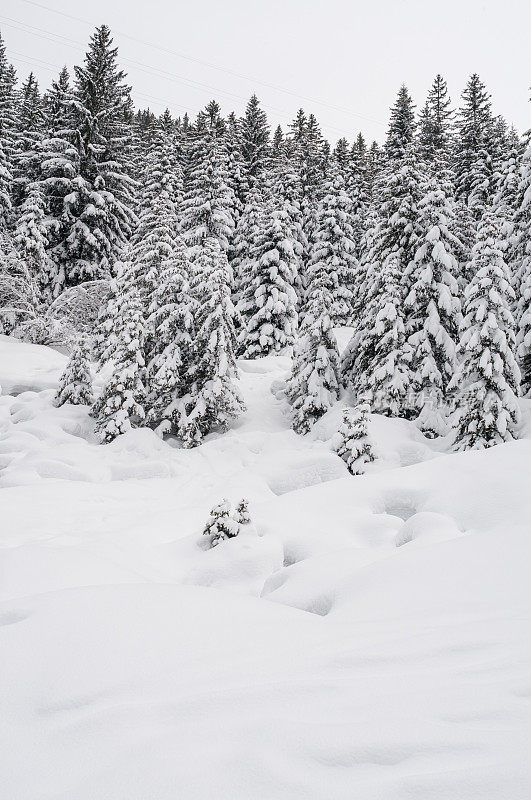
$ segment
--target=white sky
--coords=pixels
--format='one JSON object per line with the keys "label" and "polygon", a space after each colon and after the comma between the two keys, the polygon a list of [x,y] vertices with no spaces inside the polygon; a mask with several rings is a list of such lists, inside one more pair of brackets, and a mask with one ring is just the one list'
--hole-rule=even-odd
{"label": "white sky", "polygon": [[33,69],[43,90],[63,65],[81,64],[91,30],[98,24],[109,24],[119,49],[122,66],[128,73],[136,105],[162,112],[167,105],[176,117],[187,110],[192,117],[214,96],[227,114],[232,109],[240,116],[252,91],[257,93],[273,126],[280,123],[285,127],[300,106],[316,115],[324,133],[333,142],[344,135],[351,139],[361,129],[368,139],[384,140],[389,110],[401,82],[406,83],[419,109],[437,71],[446,78],[455,105],[470,73],[477,71],[491,93],[495,112],[500,113],[521,132],[531,127],[531,105],[528,101],[531,78],[531,3],[527,0],[349,0],[180,0],[120,0],[41,0],[1,0],[0,29],[20,78]]}

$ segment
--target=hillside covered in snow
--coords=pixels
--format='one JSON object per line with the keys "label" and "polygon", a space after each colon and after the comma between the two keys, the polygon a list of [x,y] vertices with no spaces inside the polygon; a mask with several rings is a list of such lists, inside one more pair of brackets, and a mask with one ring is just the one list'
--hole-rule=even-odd
{"label": "hillside covered in snow", "polygon": [[[443,439],[427,440],[413,423],[372,414],[368,425],[376,457],[363,476],[352,476],[331,445],[343,412],[340,401],[304,437],[292,432],[281,388],[290,370],[285,356],[238,361],[246,411],[224,435],[210,434],[200,446],[188,451],[144,428],[130,431],[107,445],[98,444],[86,405],[53,407],[53,396],[67,359],[55,349],[0,338],[0,593],[0,795],[7,800],[128,800],[281,799],[444,800],[528,800],[531,784],[529,745],[531,733],[531,599],[530,402],[523,400],[521,439],[484,450],[447,455]],[[238,536],[208,550],[202,531],[211,508],[225,497],[233,505],[247,497],[251,519]]]}

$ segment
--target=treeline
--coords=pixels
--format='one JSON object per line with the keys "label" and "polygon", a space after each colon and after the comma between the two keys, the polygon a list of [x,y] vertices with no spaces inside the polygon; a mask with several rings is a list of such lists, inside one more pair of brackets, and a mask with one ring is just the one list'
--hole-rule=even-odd
{"label": "treeline", "polygon": [[[437,76],[419,114],[403,85],[393,106],[385,145],[368,144],[360,133],[352,144],[341,138],[333,148],[322,135],[316,118],[300,109],[289,129],[272,131],[255,95],[242,118],[222,117],[217,103],[212,101],[193,120],[133,110],[129,89],[108,29],[104,25],[93,34],[83,66],[75,67],[72,81],[66,68],[42,97],[33,74],[19,87],[0,41],[0,220],[1,236],[0,315],[4,330],[45,342],[50,335],[89,334],[99,362],[113,362],[113,372],[93,410],[102,440],[109,441],[132,425],[146,425],[178,435],[188,447],[199,443],[210,430],[222,427],[242,411],[235,357],[254,358],[294,348],[293,370],[286,387],[295,429],[304,433],[337,400],[342,386],[375,412],[415,419],[427,435],[444,435],[451,419],[458,447],[482,447],[516,437],[519,423],[518,395],[531,390],[531,182],[529,134],[523,140],[492,109],[489,94],[477,75],[470,78],[455,111],[442,76]],[[339,325],[353,326],[353,337],[341,360],[332,328]],[[72,374],[85,374],[78,346]]]}

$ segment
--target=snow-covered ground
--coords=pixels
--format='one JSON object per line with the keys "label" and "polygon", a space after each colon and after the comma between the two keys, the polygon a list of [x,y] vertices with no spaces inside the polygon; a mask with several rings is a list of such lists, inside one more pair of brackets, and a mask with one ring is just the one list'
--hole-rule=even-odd
{"label": "snow-covered ground", "polygon": [[[342,416],[339,405],[305,438],[291,432],[278,388],[290,365],[285,357],[239,363],[248,410],[231,431],[187,452],[145,430],[134,431],[106,446],[96,445],[86,408],[52,406],[54,388],[66,359],[58,352],[0,337],[0,724],[0,797],[4,800],[185,800],[298,800],[528,800],[531,795],[531,579],[531,438],[487,450],[447,456],[406,421],[372,417],[371,432],[379,458],[364,477],[351,477],[329,442]],[[254,528],[207,551],[200,533],[211,506],[226,497],[235,502],[248,496]]]}

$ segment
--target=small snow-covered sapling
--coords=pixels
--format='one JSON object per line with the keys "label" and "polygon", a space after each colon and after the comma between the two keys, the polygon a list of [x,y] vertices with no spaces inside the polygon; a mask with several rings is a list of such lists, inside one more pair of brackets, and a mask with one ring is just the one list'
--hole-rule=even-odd
{"label": "small snow-covered sapling", "polygon": [[228,499],[224,499],[213,507],[208,520],[203,531],[203,535],[209,536],[211,548],[218,545],[220,541],[237,536],[241,525],[230,515],[231,508]]}
{"label": "small snow-covered sapling", "polygon": [[355,475],[364,474],[366,464],[375,460],[371,443],[369,438],[367,425],[370,409],[368,403],[361,403],[353,409],[345,409],[342,423],[338,432],[338,442],[335,449],[337,453],[345,462],[350,472]]}
{"label": "small snow-covered sapling", "polygon": [[234,516],[235,521],[241,525],[245,525],[250,524],[251,520],[248,507],[248,499],[242,498],[236,507],[235,511]]}

